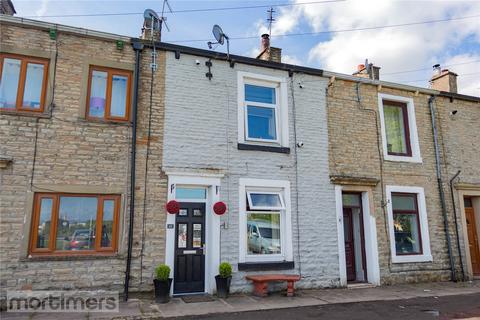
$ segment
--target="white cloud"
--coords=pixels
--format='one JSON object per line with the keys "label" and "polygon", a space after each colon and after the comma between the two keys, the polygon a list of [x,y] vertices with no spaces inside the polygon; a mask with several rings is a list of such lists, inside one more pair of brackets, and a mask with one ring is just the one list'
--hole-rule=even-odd
{"label": "white cloud", "polygon": [[40,17],[44,15],[47,11],[50,0],[42,0],[39,9],[35,11],[35,15]]}
{"label": "white cloud", "polygon": [[295,65],[302,65],[302,61],[295,56],[287,55],[282,55],[282,62],[285,63]]}
{"label": "white cloud", "polygon": [[[452,21],[364,31],[330,33],[329,39],[320,41],[308,50],[309,63],[328,70],[350,74],[356,69],[356,65],[363,63],[366,58],[382,68],[380,77],[389,81],[407,82],[424,78],[425,82],[416,82],[416,85],[424,86],[428,84],[427,79],[432,75],[430,71],[392,75],[382,77],[382,73],[389,73],[397,71],[427,68],[436,63],[453,63],[449,61],[461,62],[475,60],[476,54],[469,53],[467,48],[462,52],[462,44],[467,38],[478,46],[480,42],[480,18]],[[376,0],[353,0],[337,3],[309,4],[293,7],[281,11],[271,33],[281,34],[295,32],[301,21],[306,22],[311,30],[301,30],[315,32],[400,24],[412,22],[437,20],[478,15],[480,11],[480,1],[398,1]],[[461,76],[464,69],[470,74],[473,66],[461,65],[450,68],[459,74],[459,92],[478,95],[478,83],[472,80],[473,75],[468,79]],[[261,22],[257,22],[257,30],[266,26]],[[288,48],[283,48],[284,53],[288,54]]]}

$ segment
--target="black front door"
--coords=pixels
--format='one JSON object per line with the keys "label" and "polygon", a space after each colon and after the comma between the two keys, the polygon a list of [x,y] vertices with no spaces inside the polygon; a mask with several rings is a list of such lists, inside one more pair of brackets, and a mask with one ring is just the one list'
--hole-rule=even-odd
{"label": "black front door", "polygon": [[356,279],[355,260],[355,247],[354,242],[353,223],[352,208],[343,208],[344,237],[345,245],[346,270],[347,272],[347,281],[353,281]]}
{"label": "black front door", "polygon": [[174,294],[185,293],[204,292],[205,260],[204,252],[205,236],[205,203],[180,203],[180,211],[176,216],[175,264],[174,281]]}

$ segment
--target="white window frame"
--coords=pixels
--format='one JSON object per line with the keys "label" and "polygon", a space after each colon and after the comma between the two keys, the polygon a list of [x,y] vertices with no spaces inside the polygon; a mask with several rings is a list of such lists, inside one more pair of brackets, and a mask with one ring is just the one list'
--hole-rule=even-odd
{"label": "white window frame", "polygon": [[[237,72],[238,94],[238,139],[239,143],[246,143],[266,145],[279,145],[288,147],[288,108],[287,85],[286,78],[263,75],[245,72]],[[275,115],[275,121],[276,139],[266,139],[252,138],[248,136],[248,116],[247,105],[258,107],[269,108],[274,109]],[[258,102],[247,102],[245,99],[245,84],[249,84],[264,87],[275,88],[275,104],[262,103]]]}
{"label": "white window frame", "polygon": [[[283,201],[282,193],[280,192],[269,192],[253,190],[248,190],[246,191],[248,203],[250,208],[250,211],[261,210],[284,210],[285,208],[284,199]],[[254,194],[261,194],[278,195],[281,205],[277,207],[271,206],[254,206],[251,197],[252,192]]]}
{"label": "white window frame", "polygon": [[[273,180],[255,179],[241,178],[239,181],[239,263],[254,262],[274,262],[293,261],[292,244],[291,207],[290,198],[290,182],[282,180]],[[267,210],[272,209],[271,214],[275,214],[277,211],[280,216],[280,238],[281,254],[255,255],[249,255],[247,252],[247,213],[271,213],[265,211],[258,211],[258,208],[247,211],[247,192],[256,193],[264,193],[281,194],[280,198],[285,208],[277,210],[269,206]]]}
{"label": "white window frame", "polygon": [[[378,106],[380,117],[381,126],[381,130],[383,149],[384,159],[390,161],[394,161],[418,163],[422,163],[416,122],[415,111],[414,103],[412,98],[405,97],[379,93],[378,96]],[[385,100],[399,102],[407,104],[407,108],[409,131],[409,136],[412,156],[408,156],[390,155],[388,153],[387,143],[386,126],[383,107],[383,101]]]}
{"label": "white window frame", "polygon": [[[420,187],[406,186],[386,186],[388,222],[390,243],[392,258],[392,263],[402,263],[425,262],[432,262],[433,260],[431,252],[429,236],[428,219],[427,215],[424,188]],[[401,255],[397,255],[396,252],[395,241],[393,213],[392,193],[408,193],[417,195],[418,210],[420,226],[422,246],[423,254]]]}

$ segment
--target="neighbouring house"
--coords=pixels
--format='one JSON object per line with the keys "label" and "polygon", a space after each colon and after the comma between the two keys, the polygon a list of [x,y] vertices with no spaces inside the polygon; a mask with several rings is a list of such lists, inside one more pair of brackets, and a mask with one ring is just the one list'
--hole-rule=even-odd
{"label": "neighbouring house", "polygon": [[469,280],[480,277],[480,98],[462,95],[457,93],[456,74],[440,67],[432,78],[432,88],[441,90],[441,94],[435,97],[434,104],[436,108],[443,161],[445,191],[447,199],[452,202],[449,213],[454,215],[450,221],[453,241],[452,248],[456,255],[460,252],[459,256],[456,261],[456,266],[460,265],[460,270],[457,270],[460,279]]}
{"label": "neighbouring house", "polygon": [[[1,82],[0,87],[0,240],[2,252],[0,270],[2,297],[6,290],[25,289],[90,289],[97,288],[124,291],[130,233],[132,237],[130,290],[150,290],[154,268],[164,260],[164,205],[166,197],[166,178],[161,171],[163,131],[164,54],[159,53],[155,75],[151,76],[150,55],[133,49],[129,38],[106,33],[2,15],[0,29],[1,44],[0,63]],[[136,162],[134,178],[135,203],[133,233],[129,232],[132,188],[132,159]],[[139,85],[140,89],[137,97],[134,91],[136,56],[138,51],[140,59]],[[133,119],[135,103],[138,111],[136,131],[136,152],[132,150]],[[154,88],[152,97],[149,91],[153,81]]]}
{"label": "neighbouring house", "polygon": [[[344,245],[339,248],[342,264],[341,271],[342,284],[366,281],[375,284],[393,284],[418,281],[433,281],[468,278],[472,277],[472,268],[478,268],[478,237],[473,236],[474,224],[468,217],[478,216],[478,193],[480,185],[479,157],[480,125],[480,98],[456,94],[456,77],[455,73],[433,76],[431,89],[425,89],[381,81],[379,75],[379,68],[368,64],[360,65],[353,77],[324,71],[324,75],[331,77],[327,94],[330,148],[330,164],[331,180],[336,186],[337,211],[339,238]],[[449,189],[449,181],[458,169],[464,170],[460,182],[456,182],[457,202],[454,210]],[[466,253],[466,234],[472,234],[470,243],[471,259]],[[468,266],[469,273],[463,278],[462,270]],[[460,224],[459,233],[460,245],[457,240],[456,229]],[[459,259],[460,255],[465,257],[463,265]],[[450,89],[455,92],[438,91]]]}

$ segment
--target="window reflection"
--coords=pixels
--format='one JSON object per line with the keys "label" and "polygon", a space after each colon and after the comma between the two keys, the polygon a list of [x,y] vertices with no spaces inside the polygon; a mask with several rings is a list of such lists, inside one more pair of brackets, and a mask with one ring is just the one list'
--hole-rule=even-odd
{"label": "window reflection", "polygon": [[60,197],[59,216],[57,225],[56,246],[56,250],[91,250],[95,249],[95,236],[96,226],[97,204],[97,197]]}
{"label": "window reflection", "polygon": [[280,213],[247,213],[247,234],[248,254],[281,254],[280,231]]}
{"label": "window reflection", "polygon": [[40,212],[38,228],[37,241],[36,248],[49,248],[49,243],[51,227],[51,218],[53,199],[47,198],[42,198],[40,206]]}

